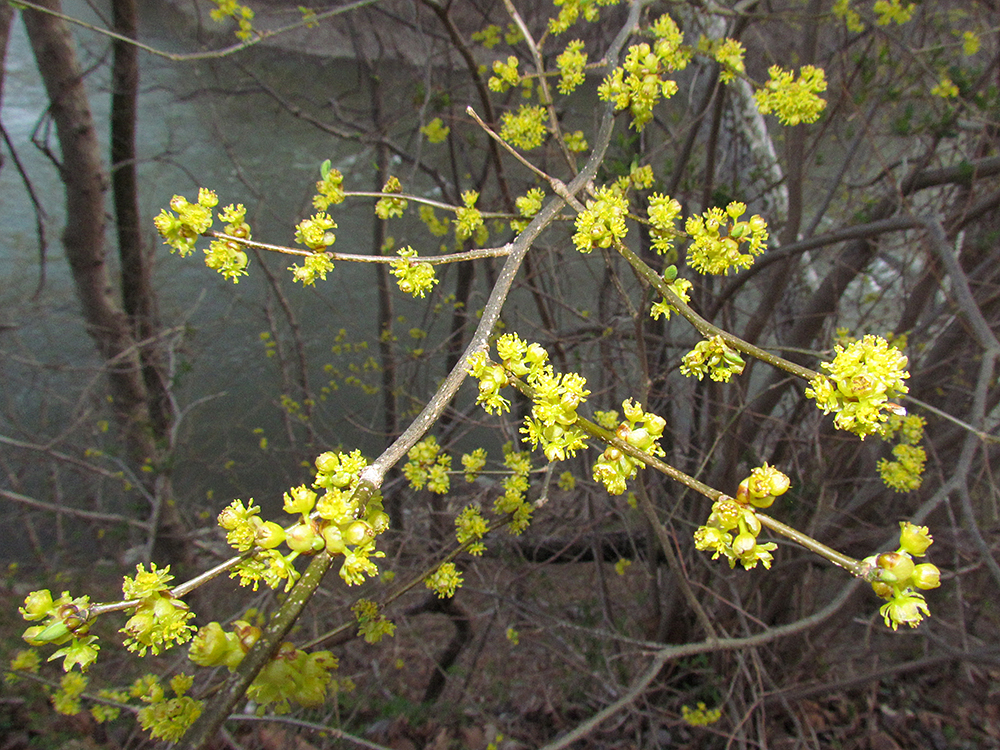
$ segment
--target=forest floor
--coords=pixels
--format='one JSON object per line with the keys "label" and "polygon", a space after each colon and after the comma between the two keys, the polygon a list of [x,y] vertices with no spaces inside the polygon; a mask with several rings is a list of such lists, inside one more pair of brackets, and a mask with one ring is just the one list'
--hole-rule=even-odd
{"label": "forest floor", "polygon": [[[416,591],[390,615],[398,626],[395,636],[373,646],[356,639],[330,648],[341,661],[335,676],[339,690],[321,707],[261,721],[232,721],[216,747],[240,750],[307,750],[360,745],[336,735],[342,730],[375,747],[410,750],[538,748],[566,733],[623,694],[649,662],[648,650],[596,637],[594,632],[643,633],[644,624],[638,612],[615,610],[609,623],[595,590],[595,564],[581,562],[540,570],[521,561],[489,569],[489,579],[471,569],[453,608]],[[748,746],[783,750],[795,748],[843,748],[847,750],[1000,749],[1000,668],[995,663],[963,664],[944,658],[881,656],[855,638],[829,634],[822,645],[824,660],[836,664],[817,675],[806,662],[789,670],[779,690],[761,691],[753,716],[736,716],[724,706],[725,681],[705,661],[691,660],[668,665],[642,696],[571,747],[578,748],[725,748],[757,726]],[[57,714],[50,704],[51,686],[21,678],[0,687],[0,750],[56,748],[118,750],[152,747],[128,712],[108,724],[98,724],[86,709],[73,716]],[[94,686],[125,687],[145,670],[168,674],[193,669],[182,647],[155,659],[139,660],[113,644],[117,618],[94,627],[106,645],[91,675]],[[23,646],[18,636],[26,625],[16,613],[29,585],[11,576],[0,591],[0,632],[7,660]],[[92,567],[86,575],[74,575],[59,586],[114,599],[117,578],[95,575]],[[693,705],[706,698],[710,708],[722,702],[723,718],[707,727],[692,727],[678,713],[679,704]],[[635,588],[637,577],[617,576],[613,565],[604,563],[603,587],[611,601]],[[435,663],[457,642],[459,652],[435,698]],[[302,623],[292,638],[303,642],[337,623],[314,620]],[[223,603],[233,588],[223,580],[203,600]],[[40,672],[54,685],[62,672],[52,663]],[[324,596],[336,600],[335,585]]]}

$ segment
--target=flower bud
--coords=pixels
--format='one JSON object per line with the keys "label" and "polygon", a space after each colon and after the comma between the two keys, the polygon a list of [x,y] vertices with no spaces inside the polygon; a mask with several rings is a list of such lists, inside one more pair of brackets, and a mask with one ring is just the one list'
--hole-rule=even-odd
{"label": "flower bud", "polygon": [[390,524],[390,518],[388,514],[383,511],[379,511],[370,514],[367,520],[376,535],[380,534],[388,529]]}
{"label": "flower bud", "polygon": [[749,501],[749,478],[748,478],[741,481],[738,487],[736,494],[735,501],[742,504],[747,504]]}
{"label": "flower bud", "polygon": [[287,533],[286,539],[286,543],[290,549],[301,554],[307,554],[315,551],[315,546],[318,539],[321,549],[324,543],[319,538],[315,530],[311,524],[299,523],[290,528]]}
{"label": "flower bud", "polygon": [[89,617],[88,611],[75,604],[69,603],[61,606],[57,609],[56,616],[65,624],[68,629],[76,635],[82,635],[86,633],[85,629],[88,623]]}
{"label": "flower bud", "polygon": [[912,584],[917,588],[926,590],[936,588],[940,585],[940,571],[935,565],[927,563],[916,565],[910,579]]}
{"label": "flower bud", "polygon": [[757,544],[756,537],[748,532],[744,532],[737,535],[732,544],[733,551],[739,556],[747,555]]}
{"label": "flower bud", "polygon": [[909,580],[914,571],[915,566],[911,558],[906,554],[894,552],[879,554],[878,561],[878,565],[881,569],[880,578],[884,581],[895,584],[902,584]]}
{"label": "flower bud", "polygon": [[770,478],[771,494],[777,496],[784,494],[790,488],[790,480],[788,476],[774,468],[771,474]]}
{"label": "flower bud", "polygon": [[375,535],[368,523],[359,520],[352,523],[345,529],[342,530],[344,542],[348,545],[355,546],[363,543]]}
{"label": "flower bud", "polygon": [[30,621],[42,619],[46,616],[53,610],[54,606],[51,594],[47,589],[36,591],[32,591],[25,599],[25,606],[18,609],[24,619]]}
{"label": "flower bud", "polygon": [[767,495],[763,497],[755,497],[751,495],[749,499],[751,503],[754,507],[764,509],[770,507],[776,498],[772,495]]}
{"label": "flower bud", "polygon": [[261,524],[257,529],[255,533],[255,542],[264,549],[272,549],[278,546],[285,541],[286,536],[286,532],[281,526],[274,522],[269,521]]}
{"label": "flower bud", "polygon": [[648,432],[645,428],[638,428],[631,431],[627,438],[627,442],[631,445],[641,450],[646,450],[652,445],[653,441]]}
{"label": "flower bud", "polygon": [[335,525],[329,525],[322,530],[321,535],[326,545],[326,549],[332,555],[342,554],[346,549],[346,545],[343,539],[342,533],[339,527]]}
{"label": "flower bud", "polygon": [[919,556],[923,556],[929,546],[932,544],[933,540],[926,526],[919,527],[909,522],[900,522],[901,533],[900,536],[900,546],[902,550],[912,555]]}
{"label": "flower bud", "polygon": [[666,424],[666,420],[658,415],[650,413],[645,414],[645,425],[651,435],[655,437],[661,437]]}
{"label": "flower bud", "polygon": [[708,524],[728,531],[736,528],[742,515],[742,507],[734,501],[730,499],[718,501],[714,503],[709,519]]}
{"label": "flower bud", "polygon": [[193,639],[189,648],[189,659],[197,665],[206,667],[217,666],[225,662],[230,650],[235,644],[235,637],[232,643],[218,622],[212,622],[199,629]]}
{"label": "flower bud", "polygon": [[891,598],[894,592],[893,587],[886,583],[879,581],[872,581],[871,584],[873,590],[876,595],[883,599],[887,599]]}
{"label": "flower bud", "polygon": [[742,514],[740,525],[741,530],[748,532],[755,537],[761,532],[761,522],[753,512],[748,509]]}
{"label": "flower bud", "polygon": [[316,458],[315,463],[318,470],[323,473],[333,473],[338,467],[338,461],[335,453],[328,451],[321,454]]}
{"label": "flower bud", "polygon": [[249,652],[261,635],[261,629],[244,621],[236,621],[234,624],[234,629],[240,649],[245,653]]}

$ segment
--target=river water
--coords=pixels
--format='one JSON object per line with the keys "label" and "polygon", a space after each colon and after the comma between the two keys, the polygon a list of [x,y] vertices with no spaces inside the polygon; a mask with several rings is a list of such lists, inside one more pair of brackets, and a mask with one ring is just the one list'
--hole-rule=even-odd
{"label": "river water", "polygon": [[[257,260],[251,261],[250,275],[235,286],[205,267],[197,254],[184,260],[168,253],[155,234],[151,220],[176,192],[193,199],[200,185],[217,190],[221,204],[244,202],[256,239],[292,245],[294,222],[311,212],[310,200],[320,164],[327,157],[344,173],[349,189],[372,190],[372,154],[355,142],[336,139],[290,116],[240,68],[267,72],[268,82],[290,100],[315,104],[338,98],[343,106],[365,107],[363,98],[349,96],[359,80],[352,61],[314,58],[273,49],[254,48],[226,61],[177,63],[143,53],[139,126],[141,205],[149,227],[148,243],[156,248],[155,282],[163,325],[187,329],[173,353],[179,407],[188,410],[181,425],[175,474],[178,491],[191,507],[217,508],[236,495],[279,496],[282,489],[308,477],[283,451],[290,447],[279,403],[281,388],[276,359],[268,359],[260,334],[270,329],[267,310],[280,321],[282,315]],[[108,416],[99,396],[99,361],[83,328],[59,238],[63,228],[62,187],[53,163],[32,142],[33,137],[58,153],[55,136],[46,129],[46,97],[22,26],[16,18],[7,54],[6,82],[0,117],[44,210],[48,247],[43,292],[33,300],[40,274],[34,214],[25,187],[7,152],[0,174],[0,353],[4,357],[1,430],[15,439],[45,442],[68,430],[69,444],[105,447],[101,421]],[[266,259],[302,324],[309,355],[311,384],[317,392],[330,378],[329,365],[346,372],[351,362],[360,367],[373,351],[335,355],[330,350],[339,329],[346,329],[346,342],[376,341],[374,277],[371,267],[343,264],[314,290],[292,285],[285,256]],[[316,406],[319,437],[324,446],[361,447],[369,457],[381,449],[379,399],[334,377],[340,387]],[[143,4],[142,41],[171,52],[198,50],[193,29],[165,3]],[[75,30],[92,95],[91,102],[105,142],[108,113],[108,39],[92,32]],[[371,253],[371,200],[355,208],[336,207],[337,250]],[[83,2],[66,2],[66,13],[103,25]],[[415,81],[400,70],[396,102]],[[360,379],[376,384],[379,374],[361,369]],[[107,238],[113,255],[113,229]],[[398,320],[404,333],[412,325]]]}

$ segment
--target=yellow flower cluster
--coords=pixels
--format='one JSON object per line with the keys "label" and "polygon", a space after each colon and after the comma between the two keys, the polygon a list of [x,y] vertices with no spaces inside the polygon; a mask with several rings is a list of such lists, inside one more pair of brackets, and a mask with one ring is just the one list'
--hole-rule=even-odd
{"label": "yellow flower cluster", "polygon": [[792,73],[776,65],[769,68],[770,79],[763,87],[755,93],[758,109],[762,114],[775,113],[781,123],[785,125],[792,125],[815,122],[826,107],[826,101],[817,95],[827,89],[824,70],[811,65],[801,67],[797,80]]}

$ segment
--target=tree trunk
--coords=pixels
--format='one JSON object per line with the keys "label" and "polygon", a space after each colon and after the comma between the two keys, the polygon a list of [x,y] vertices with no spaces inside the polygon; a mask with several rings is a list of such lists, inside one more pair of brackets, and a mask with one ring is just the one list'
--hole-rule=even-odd
{"label": "tree trunk", "polygon": [[[133,336],[138,343],[143,377],[149,395],[148,404],[154,435],[157,439],[168,433],[171,419],[163,370],[158,357],[159,347],[155,340],[157,325],[149,257],[143,245],[138,197],[136,161],[136,130],[139,71],[136,45],[117,39],[113,41],[112,90],[110,125],[110,153],[112,194],[116,221],[121,277],[120,281],[122,305],[131,325]],[[135,0],[113,0],[112,6],[114,31],[131,39],[136,38],[138,14]]]}
{"label": "tree trunk", "polygon": [[[23,17],[34,55],[50,101],[49,112],[56,127],[61,153],[60,175],[65,189],[66,219],[63,242],[87,330],[105,362],[116,416],[122,427],[128,456],[135,464],[158,463],[170,425],[163,401],[152,394],[146,377],[143,359],[141,342],[154,334],[152,295],[147,264],[142,252],[135,192],[134,153],[135,89],[137,85],[135,60],[121,64],[116,52],[112,155],[119,168],[115,183],[115,207],[121,220],[123,310],[115,300],[107,268],[105,236],[106,194],[109,182],[73,39],[68,24],[53,15],[25,8]],[[183,561],[182,523],[170,495],[169,477],[157,473],[149,483],[159,508],[154,519],[157,554],[176,564]],[[134,32],[134,0],[115,0],[116,21],[132,7],[132,28]],[[40,5],[60,13],[59,0],[41,0]],[[153,378],[158,397],[165,393],[158,371]]]}
{"label": "tree trunk", "polygon": [[[143,458],[151,447],[147,401],[138,353],[125,316],[113,298],[106,265],[105,230],[105,194],[108,188],[108,176],[101,160],[101,152],[73,41],[67,23],[46,13],[25,9],[23,16],[31,44],[50,102],[50,114],[56,126],[62,160],[60,170],[66,196],[66,225],[63,242],[87,329],[109,367],[108,374],[116,410],[126,429],[134,457]],[[44,0],[39,4],[58,12],[60,8],[57,0]]]}

